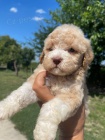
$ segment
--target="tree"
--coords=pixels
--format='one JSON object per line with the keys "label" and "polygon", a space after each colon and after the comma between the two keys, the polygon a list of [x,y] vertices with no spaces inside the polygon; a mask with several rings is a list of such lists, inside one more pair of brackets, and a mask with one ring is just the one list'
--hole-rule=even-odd
{"label": "tree", "polygon": [[[94,79],[99,79],[101,64],[102,61],[105,60],[105,21],[105,0],[78,0],[80,1],[74,0],[55,0],[58,2],[59,6],[59,8],[54,11],[50,11],[51,17],[53,22],[57,23],[57,25],[67,23],[72,23],[82,28],[85,33],[86,37],[91,39],[92,44],[94,51],[95,57],[92,65],[91,72],[91,78],[93,74],[94,75]],[[51,30],[50,29],[48,23],[46,26],[42,26],[36,34],[35,32],[35,40],[34,38],[35,44],[35,50],[36,48],[40,51],[43,46],[42,41],[43,43],[45,38],[48,35]],[[42,44],[42,46],[39,47],[39,44]],[[52,28],[53,30],[53,25]],[[97,68],[97,72],[96,70]]]}
{"label": "tree", "polygon": [[18,74],[18,69],[17,65],[21,59],[21,46],[13,39],[8,36],[0,36],[0,63],[6,63],[8,66],[8,62],[9,64],[12,60],[15,70],[17,76]]}
{"label": "tree", "polygon": [[0,63],[5,63],[6,62],[5,53],[7,53],[8,43],[10,41],[10,37],[8,36],[0,36]]}
{"label": "tree", "polygon": [[25,48],[22,49],[22,56],[21,54],[22,58],[22,64],[25,69],[26,67],[26,71],[31,63],[31,61],[35,59],[35,53],[33,49],[25,47]]}

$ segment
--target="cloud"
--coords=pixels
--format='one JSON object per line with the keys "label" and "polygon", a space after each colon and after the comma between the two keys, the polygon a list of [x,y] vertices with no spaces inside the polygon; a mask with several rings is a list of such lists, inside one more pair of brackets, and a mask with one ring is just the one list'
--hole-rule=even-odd
{"label": "cloud", "polygon": [[11,7],[13,8],[10,8],[10,12],[17,13],[18,11],[19,10],[15,7]]}
{"label": "cloud", "polygon": [[41,13],[39,14],[47,13],[42,9],[38,9],[37,8],[36,13]]}
{"label": "cloud", "polygon": [[36,17],[36,16],[31,19],[35,21],[40,21],[44,19],[43,17]]}

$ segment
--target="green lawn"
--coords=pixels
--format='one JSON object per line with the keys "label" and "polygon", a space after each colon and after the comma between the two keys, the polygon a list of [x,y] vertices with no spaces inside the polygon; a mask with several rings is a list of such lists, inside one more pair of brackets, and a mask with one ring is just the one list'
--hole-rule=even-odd
{"label": "green lawn", "polygon": [[[90,110],[91,112],[86,121],[85,128],[85,140],[104,140],[105,138],[105,97],[99,97],[95,96],[94,98],[90,97],[89,96],[90,106]],[[36,120],[39,112],[39,108],[37,104],[33,104],[35,105],[31,105],[21,111],[11,118],[12,121],[16,124],[16,128],[20,130],[21,132],[27,136],[28,140],[33,140],[33,128],[34,130]],[[6,97],[10,92],[18,87],[26,80],[27,76],[28,75],[20,71],[20,73],[19,77],[16,77],[14,73],[10,71],[0,71],[0,100]]]}

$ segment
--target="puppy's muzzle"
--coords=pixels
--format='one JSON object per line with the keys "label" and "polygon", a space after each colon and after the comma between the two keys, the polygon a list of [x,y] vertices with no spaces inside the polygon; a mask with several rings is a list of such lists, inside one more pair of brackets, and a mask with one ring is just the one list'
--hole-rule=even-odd
{"label": "puppy's muzzle", "polygon": [[52,58],[54,64],[57,65],[61,63],[62,59],[63,58],[59,58],[55,57],[56,58]]}

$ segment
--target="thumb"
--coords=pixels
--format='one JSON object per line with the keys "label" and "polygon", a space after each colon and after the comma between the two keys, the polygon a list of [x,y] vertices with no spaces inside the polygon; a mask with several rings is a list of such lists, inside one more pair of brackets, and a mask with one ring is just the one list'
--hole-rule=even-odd
{"label": "thumb", "polygon": [[40,86],[46,85],[45,84],[45,80],[47,73],[46,71],[44,71],[40,72],[36,77],[35,80],[35,84],[39,85]]}

